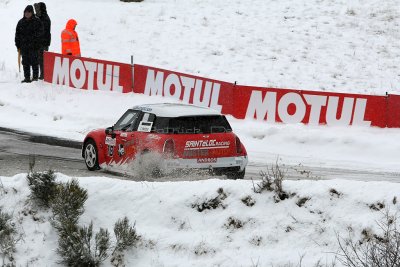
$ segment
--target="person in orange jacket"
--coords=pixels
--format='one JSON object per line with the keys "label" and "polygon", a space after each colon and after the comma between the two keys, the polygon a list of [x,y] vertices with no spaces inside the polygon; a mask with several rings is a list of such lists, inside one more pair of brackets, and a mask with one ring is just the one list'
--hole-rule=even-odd
{"label": "person in orange jacket", "polygon": [[74,19],[70,19],[66,24],[66,28],[62,31],[61,35],[62,45],[62,54],[65,55],[70,55],[79,57],[81,56],[79,39],[78,36],[77,32],[75,30],[77,23]]}

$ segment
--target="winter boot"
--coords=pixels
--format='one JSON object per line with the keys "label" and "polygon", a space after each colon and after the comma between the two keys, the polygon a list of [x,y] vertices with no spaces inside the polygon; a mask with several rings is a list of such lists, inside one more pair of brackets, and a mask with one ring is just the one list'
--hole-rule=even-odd
{"label": "winter boot", "polygon": [[39,65],[32,65],[33,76],[32,81],[38,81]]}
{"label": "winter boot", "polygon": [[24,76],[26,78],[20,82],[24,83],[29,83],[31,82],[30,75],[30,66],[28,65],[23,65]]}

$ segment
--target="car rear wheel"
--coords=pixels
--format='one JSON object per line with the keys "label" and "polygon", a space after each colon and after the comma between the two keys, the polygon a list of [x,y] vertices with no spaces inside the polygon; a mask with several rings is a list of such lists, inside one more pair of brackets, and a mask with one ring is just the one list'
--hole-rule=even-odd
{"label": "car rear wheel", "polygon": [[88,169],[88,170],[92,171],[97,170],[99,169],[98,158],[98,152],[97,147],[94,141],[92,140],[88,140],[90,141],[87,141],[84,147],[84,155],[85,163]]}

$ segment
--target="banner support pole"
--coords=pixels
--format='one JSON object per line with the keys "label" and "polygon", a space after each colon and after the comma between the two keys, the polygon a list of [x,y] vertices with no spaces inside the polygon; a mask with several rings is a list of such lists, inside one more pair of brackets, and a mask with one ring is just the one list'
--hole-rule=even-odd
{"label": "banner support pole", "polygon": [[133,55],[131,55],[131,62],[132,76],[132,84],[131,86],[132,90],[132,94],[134,91],[134,68]]}

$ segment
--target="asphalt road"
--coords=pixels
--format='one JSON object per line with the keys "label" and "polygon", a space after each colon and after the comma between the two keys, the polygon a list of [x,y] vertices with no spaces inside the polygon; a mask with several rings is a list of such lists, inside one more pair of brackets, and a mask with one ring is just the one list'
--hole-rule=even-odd
{"label": "asphalt road", "polygon": [[[29,172],[29,164],[34,158],[36,171],[41,171],[52,169],[70,176],[104,176],[122,179],[127,179],[139,181],[145,180],[149,181],[156,180],[166,181],[167,180],[197,180],[210,178],[209,176],[199,175],[182,175],[178,177],[146,178],[138,177],[119,171],[114,171],[104,170],[92,172],[88,171],[81,156],[80,143],[74,141],[66,140],[20,132],[4,128],[0,128],[0,176],[12,176],[16,174]],[[392,172],[374,172],[362,170],[354,170],[335,168],[328,168],[286,165],[281,168],[286,172],[286,179],[332,179],[336,178],[345,179],[371,181],[385,181],[400,182],[400,173]],[[272,163],[266,162],[265,164],[259,165],[250,163],[247,167],[246,175],[245,179],[258,179],[260,176],[260,171],[266,171],[267,163],[270,167]]]}

